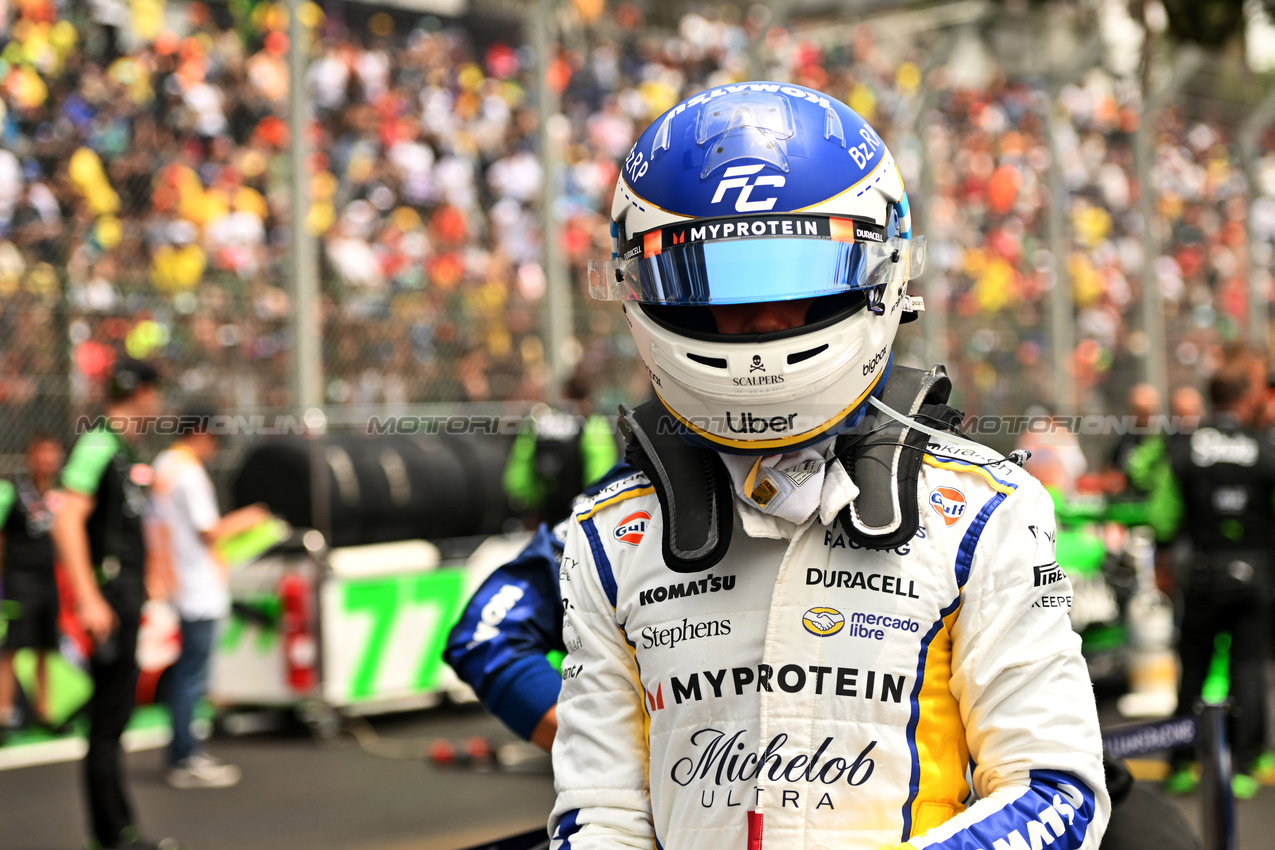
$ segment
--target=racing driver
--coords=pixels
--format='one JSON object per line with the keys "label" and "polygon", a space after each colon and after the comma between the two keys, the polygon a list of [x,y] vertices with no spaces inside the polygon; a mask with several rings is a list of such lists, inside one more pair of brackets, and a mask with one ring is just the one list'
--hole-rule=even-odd
{"label": "racing driver", "polygon": [[[712,89],[678,104],[644,131],[621,169],[612,212],[613,259],[590,268],[593,297],[621,301],[657,399],[621,415],[629,463],[575,503],[573,517],[559,527],[564,659],[553,750],[558,797],[549,825],[555,847],[783,848],[1097,848],[1109,814],[1096,712],[1087,672],[1067,616],[1072,588],[1054,560],[1054,508],[1041,486],[1014,463],[951,432],[960,415],[945,404],[951,387],[940,367],[924,372],[895,364],[891,348],[899,323],[916,317],[923,304],[906,291],[924,261],[924,238],[912,235],[907,199],[894,161],[875,130],[835,98],[798,86],[761,82]],[[523,594],[507,594],[471,647],[493,639]]]}

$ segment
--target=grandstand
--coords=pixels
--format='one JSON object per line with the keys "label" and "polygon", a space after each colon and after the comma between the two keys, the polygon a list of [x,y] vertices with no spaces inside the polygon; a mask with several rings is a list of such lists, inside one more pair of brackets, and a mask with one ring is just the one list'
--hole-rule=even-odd
{"label": "grandstand", "polygon": [[[646,378],[614,311],[593,308],[584,291],[584,262],[610,253],[607,214],[617,166],[640,128],[681,97],[754,74],[828,89],[866,115],[895,151],[932,251],[921,289],[928,318],[900,334],[900,352],[915,362],[946,360],[969,412],[1021,412],[1034,403],[1118,413],[1126,387],[1161,364],[1161,381],[1197,384],[1212,370],[1220,344],[1255,333],[1266,343],[1271,252],[1275,236],[1275,141],[1266,130],[1270,81],[1247,70],[1242,48],[1195,53],[1177,44],[1162,12],[1134,22],[1121,3],[807,3],[772,4],[771,10],[577,0],[561,4],[478,3],[448,7],[457,18],[387,7],[304,4],[301,18],[313,34],[306,79],[309,207],[302,218],[316,241],[323,402],[334,411],[422,405],[511,409],[548,392],[558,339],[548,293],[564,285],[574,343],[557,350],[592,369],[603,408],[646,393]],[[289,19],[284,5],[253,2],[136,4],[130,22],[113,18],[106,4],[17,0],[0,35],[0,456],[4,473],[33,428],[67,436],[74,415],[95,409],[109,365],[120,351],[162,361],[173,400],[213,399],[234,412],[289,410],[295,406],[288,99]],[[528,22],[547,7],[553,44],[542,80]],[[545,253],[545,219],[551,219],[564,280]],[[547,138],[556,158],[539,156]]]}

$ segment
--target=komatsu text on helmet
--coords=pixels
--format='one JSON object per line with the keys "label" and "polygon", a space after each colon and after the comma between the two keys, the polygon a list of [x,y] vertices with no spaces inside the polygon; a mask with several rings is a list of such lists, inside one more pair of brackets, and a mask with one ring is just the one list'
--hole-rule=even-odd
{"label": "komatsu text on helmet", "polygon": [[[748,453],[780,453],[826,438],[855,416],[889,369],[892,344],[902,317],[914,318],[921,301],[907,296],[907,281],[922,272],[925,238],[912,236],[907,196],[895,162],[877,133],[856,113],[834,98],[808,88],[772,82],[751,82],[712,89],[678,104],[658,118],[639,138],[620,170],[611,216],[612,259],[589,264],[590,292],[596,299],[630,301],[625,314],[657,395],[689,434],[720,450]],[[802,327],[768,333],[730,335],[719,333],[707,305],[764,302],[814,298]]]}

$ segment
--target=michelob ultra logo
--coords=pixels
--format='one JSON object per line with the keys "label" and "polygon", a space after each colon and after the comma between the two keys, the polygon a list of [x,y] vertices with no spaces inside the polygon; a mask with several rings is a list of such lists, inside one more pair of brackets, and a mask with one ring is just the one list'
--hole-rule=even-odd
{"label": "michelob ultra logo", "polygon": [[938,487],[931,492],[929,499],[930,503],[936,512],[940,515],[947,526],[955,524],[962,516],[966,507],[965,497],[961,491],[950,487]]}
{"label": "michelob ultra logo", "polygon": [[831,636],[842,630],[845,624],[845,616],[835,608],[827,607],[816,607],[810,609],[803,615],[802,622],[807,631],[821,637]]}
{"label": "michelob ultra logo", "polygon": [[618,541],[633,545],[637,545],[643,538],[651,518],[650,514],[645,511],[637,511],[622,519],[613,532],[615,537]]}

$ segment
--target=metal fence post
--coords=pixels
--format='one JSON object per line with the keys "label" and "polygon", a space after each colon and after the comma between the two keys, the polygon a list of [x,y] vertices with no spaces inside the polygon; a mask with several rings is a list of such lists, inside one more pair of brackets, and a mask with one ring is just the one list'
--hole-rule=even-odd
{"label": "metal fence post", "polygon": [[551,401],[559,398],[562,384],[572,366],[570,350],[574,332],[571,285],[560,242],[561,233],[555,207],[563,192],[562,161],[552,135],[551,125],[558,112],[558,98],[548,79],[554,43],[552,28],[558,0],[537,0],[529,9],[532,40],[538,60],[536,101],[537,105],[539,157],[543,178],[540,211],[546,291],[546,308],[543,334],[549,381],[545,394]]}
{"label": "metal fence post", "polygon": [[1085,45],[1080,54],[1050,81],[1049,101],[1046,117],[1046,133],[1050,157],[1048,173],[1050,200],[1048,223],[1052,282],[1050,306],[1050,338],[1052,378],[1057,413],[1072,412],[1079,409],[1074,372],[1070,360],[1075,347],[1075,319],[1070,275],[1067,268],[1068,240],[1067,222],[1069,194],[1062,178],[1058,140],[1062,119],[1058,113],[1058,95],[1062,88],[1080,77],[1101,60],[1103,44],[1100,36],[1094,35]]}
{"label": "metal fence post", "polygon": [[304,0],[288,0],[290,18],[288,59],[289,81],[290,178],[291,284],[293,303],[292,328],[292,378],[294,403],[303,406],[321,405],[323,401],[322,378],[322,325],[319,312],[316,243],[307,226],[310,203],[309,145],[306,136],[309,109],[306,81],[310,32],[299,13]]}
{"label": "metal fence post", "polygon": [[1269,330],[1269,315],[1268,284],[1270,279],[1269,258],[1264,263],[1258,245],[1260,237],[1253,212],[1254,202],[1259,192],[1256,169],[1261,153],[1259,146],[1262,134],[1275,118],[1275,84],[1266,91],[1258,106],[1243,124],[1238,135],[1240,156],[1248,190],[1248,207],[1246,220],[1248,275],[1248,337],[1250,342],[1262,345],[1268,344]]}
{"label": "metal fence post", "polygon": [[1135,137],[1135,166],[1139,190],[1139,210],[1142,218],[1143,238],[1143,259],[1141,279],[1141,305],[1142,327],[1146,337],[1146,351],[1144,357],[1144,379],[1157,389],[1162,399],[1168,397],[1168,385],[1165,322],[1154,265],[1162,246],[1157,223],[1156,198],[1151,176],[1154,154],[1154,125],[1159,113],[1170,99],[1180,90],[1204,61],[1203,51],[1191,44],[1178,48],[1170,79],[1159,89],[1150,93],[1144,92],[1143,110]]}

